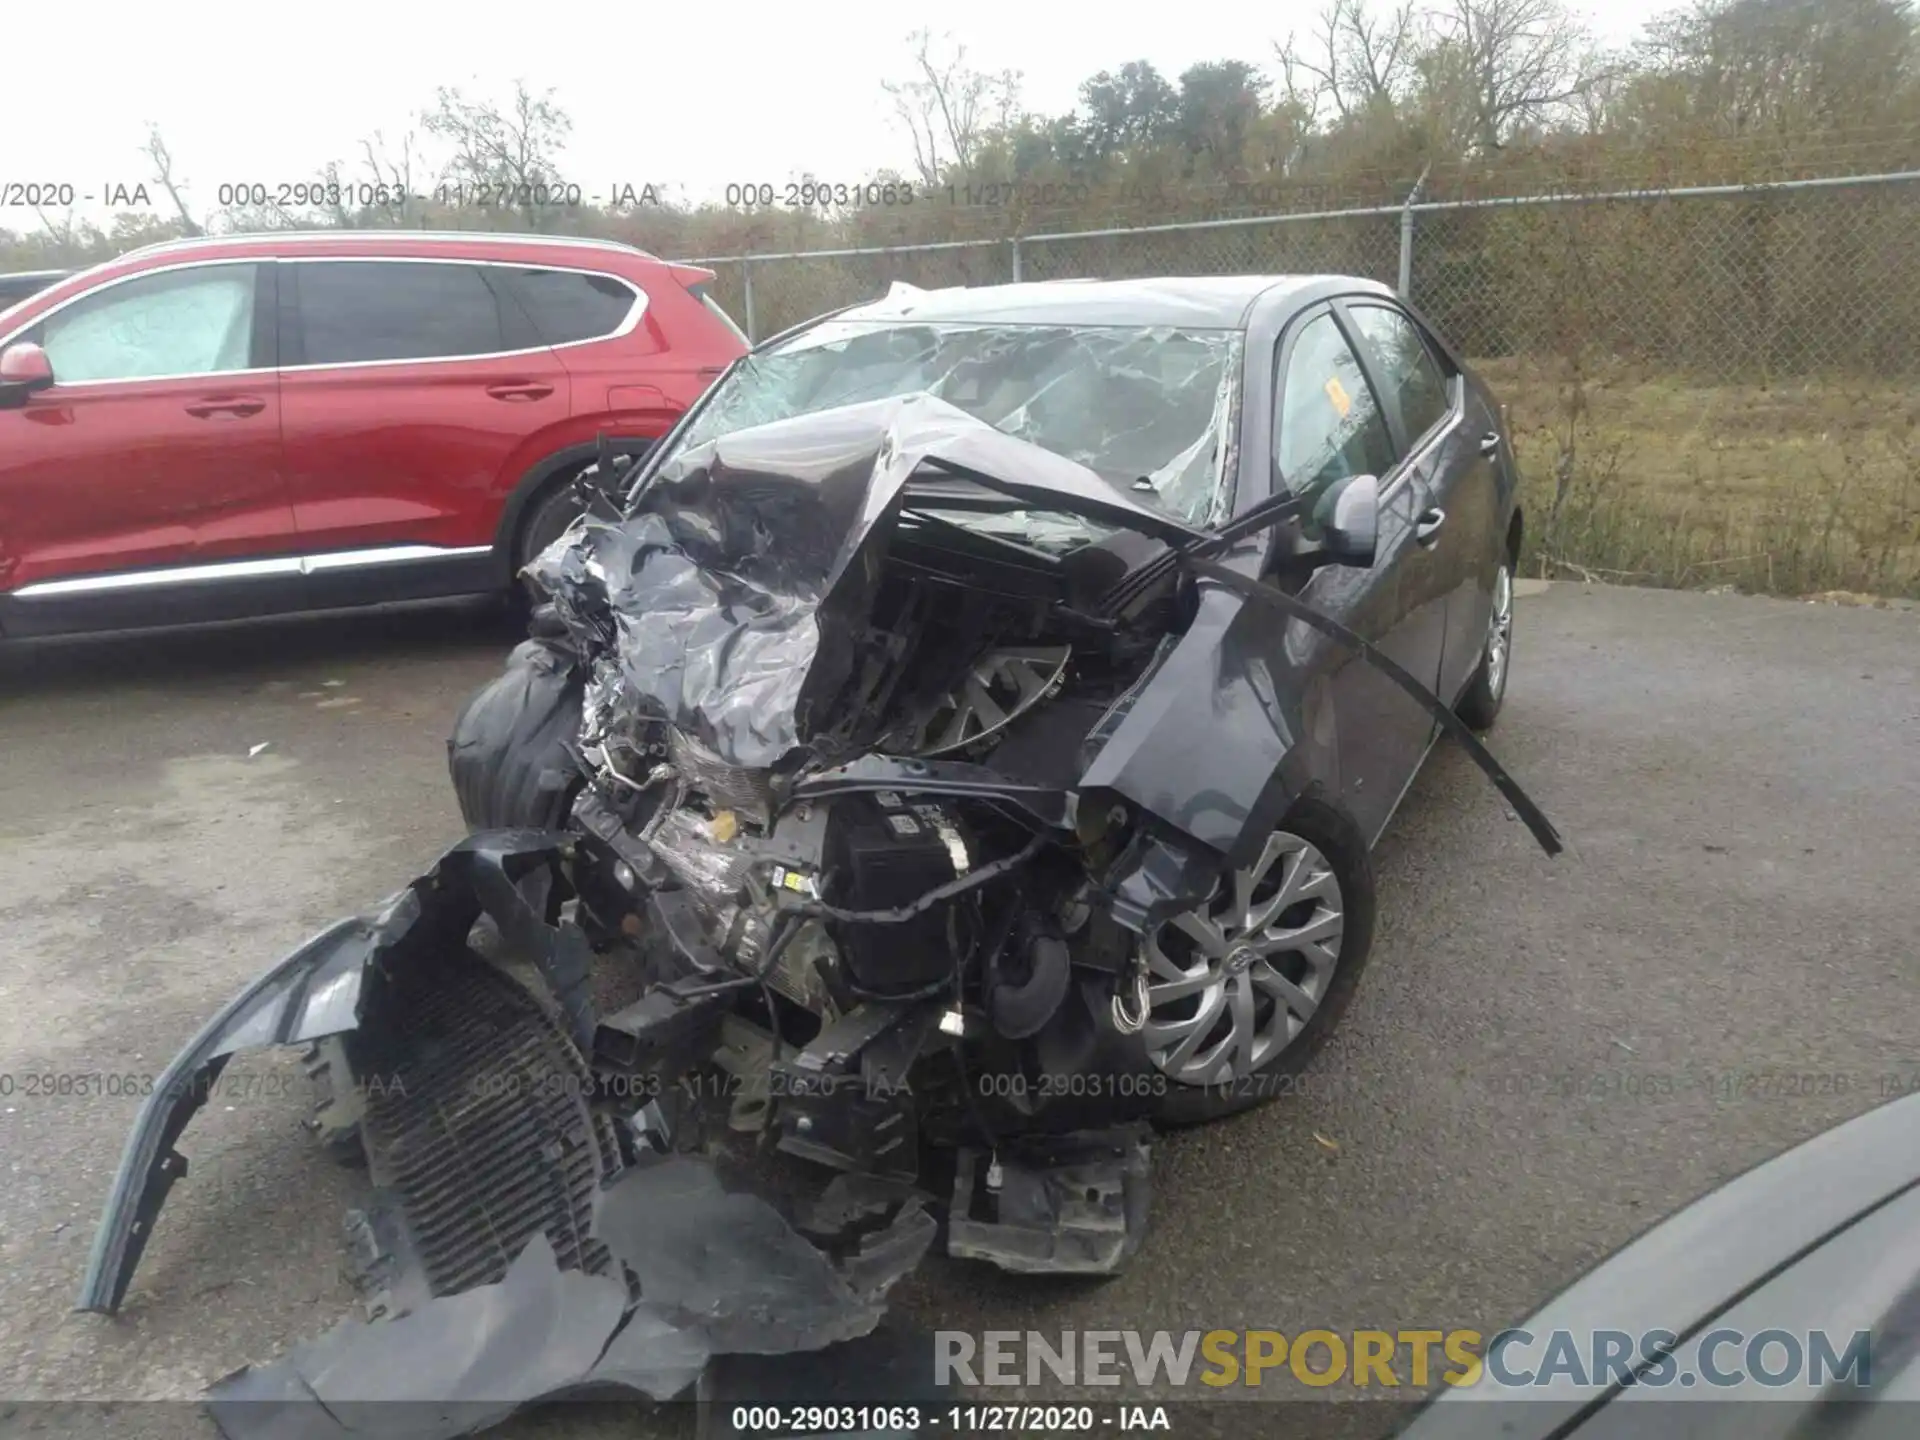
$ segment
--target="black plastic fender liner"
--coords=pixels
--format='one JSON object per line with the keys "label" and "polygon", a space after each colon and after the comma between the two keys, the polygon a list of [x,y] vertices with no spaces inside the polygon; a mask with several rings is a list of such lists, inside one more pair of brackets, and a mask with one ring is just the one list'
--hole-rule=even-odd
{"label": "black plastic fender liner", "polygon": [[[504,933],[528,941],[535,905],[519,888],[530,874],[550,865],[573,841],[563,832],[507,830],[474,834],[445,852],[433,868],[368,915],[341,920],[304,943],[243,989],[200,1030],[162,1073],[137,1116],[103,1209],[76,1308],[108,1315],[118,1310],[171,1186],[187,1172],[187,1159],[174,1148],[230,1056],[241,1050],[306,1042],[359,1030],[385,963],[405,963],[423,950],[465,946],[473,924],[483,912],[494,914]],[[573,1027],[583,1023],[568,982],[579,957],[558,941],[532,954],[552,981]]]}
{"label": "black plastic fender liner", "polygon": [[1263,604],[1324,634],[1384,674],[1431,714],[1451,737],[1458,741],[1517,813],[1547,855],[1558,855],[1564,847],[1555,827],[1466,724],[1428,688],[1363,637],[1275,587],[1262,583],[1219,563],[1188,554],[1181,559],[1192,572],[1257,603]]}
{"label": "black plastic fender liner", "polygon": [[512,651],[502,672],[464,702],[447,743],[449,771],[463,819],[472,830],[521,825],[560,829],[566,822],[570,797],[582,779],[567,746],[580,735],[585,668],[563,641],[542,637],[523,641]]}

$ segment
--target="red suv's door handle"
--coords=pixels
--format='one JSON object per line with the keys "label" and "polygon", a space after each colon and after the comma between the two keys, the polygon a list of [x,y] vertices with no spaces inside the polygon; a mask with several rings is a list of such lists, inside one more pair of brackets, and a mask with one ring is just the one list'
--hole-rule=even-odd
{"label": "red suv's door handle", "polygon": [[486,386],[486,392],[493,398],[509,401],[531,401],[545,398],[553,393],[553,385],[537,382],[502,382]]}
{"label": "red suv's door handle", "polygon": [[261,397],[244,396],[210,397],[189,403],[184,407],[187,413],[198,418],[211,418],[217,415],[229,415],[237,417],[245,417],[257,414],[265,409],[266,403]]}

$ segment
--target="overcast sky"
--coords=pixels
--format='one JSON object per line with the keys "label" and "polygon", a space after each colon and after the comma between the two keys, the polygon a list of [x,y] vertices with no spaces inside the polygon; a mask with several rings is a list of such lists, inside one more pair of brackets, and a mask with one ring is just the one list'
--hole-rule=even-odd
{"label": "overcast sky", "polygon": [[[536,88],[552,87],[575,123],[566,169],[590,196],[618,183],[663,179],[709,196],[728,182],[783,181],[804,172],[851,182],[886,164],[909,170],[912,150],[891,115],[880,81],[909,76],[907,34],[921,25],[956,36],[980,69],[1020,69],[1027,107],[1051,113],[1070,108],[1084,76],[1144,57],[1170,77],[1196,61],[1239,57],[1270,66],[1273,41],[1310,23],[1322,0],[1279,0],[1262,5],[1137,2],[1096,8],[1029,0],[808,4],[730,0],[699,5],[468,3],[411,6],[402,0],[273,3],[197,0],[192,6],[11,6],[4,26],[9,124],[0,142],[0,193],[9,181],[69,182],[83,195],[149,178],[141,147],[149,122],[161,126],[196,212],[213,209],[219,183],[307,180],[329,159],[355,157],[360,138],[380,129],[397,138],[441,84],[498,95],[520,77]],[[1605,41],[1624,42],[1648,16],[1670,7],[1661,0],[1612,0],[1595,27]],[[0,209],[0,227],[23,231],[37,224],[30,209]]]}

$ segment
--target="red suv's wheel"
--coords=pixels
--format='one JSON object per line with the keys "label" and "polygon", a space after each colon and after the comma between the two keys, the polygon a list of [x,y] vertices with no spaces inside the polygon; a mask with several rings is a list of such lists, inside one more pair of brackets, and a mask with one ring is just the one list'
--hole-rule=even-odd
{"label": "red suv's wheel", "polygon": [[521,524],[514,554],[514,578],[521,588],[531,588],[521,573],[528,564],[556,541],[583,511],[584,504],[573,483],[586,466],[579,466],[564,471],[531,503]]}

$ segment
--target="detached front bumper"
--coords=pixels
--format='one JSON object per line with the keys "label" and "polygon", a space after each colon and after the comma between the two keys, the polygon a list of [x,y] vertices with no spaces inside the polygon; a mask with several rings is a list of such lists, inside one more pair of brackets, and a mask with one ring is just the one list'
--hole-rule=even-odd
{"label": "detached front bumper", "polygon": [[471,836],[444,854],[431,871],[391,897],[374,913],[341,921],[305,942],[234,997],[168,1066],[140,1110],[106,1201],[78,1299],[79,1310],[112,1314],[121,1304],[169,1192],[189,1167],[176,1145],[232,1055],[243,1050],[321,1040],[357,1031],[390,989],[393,975],[428,958],[466,950],[471,929],[483,912],[492,917],[505,937],[534,942],[527,948],[562,996],[584,990],[585,957],[572,955],[542,913],[554,862],[570,843],[568,836],[541,831],[497,831]]}

